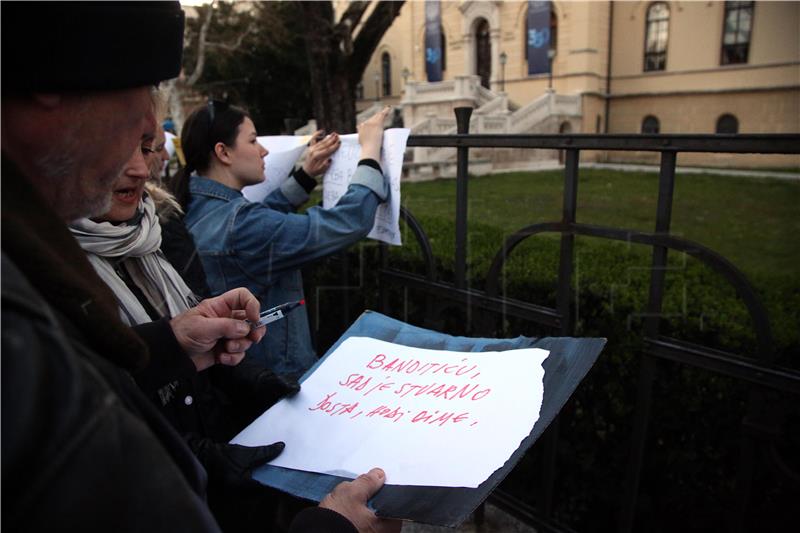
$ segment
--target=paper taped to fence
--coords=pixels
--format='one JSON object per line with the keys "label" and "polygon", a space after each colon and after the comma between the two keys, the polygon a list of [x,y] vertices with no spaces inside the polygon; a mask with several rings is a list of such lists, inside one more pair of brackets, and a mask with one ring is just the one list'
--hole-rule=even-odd
{"label": "paper taped to fence", "polygon": [[[384,131],[380,165],[385,176],[389,178],[391,192],[389,202],[380,205],[376,213],[374,226],[367,237],[395,245],[402,245],[399,224],[400,202],[401,196],[400,183],[402,172],[403,159],[410,128],[393,128]],[[323,207],[327,209],[333,207],[345,193],[355,172],[359,159],[360,147],[357,134],[340,135],[341,147],[332,158],[332,163],[323,179]]]}

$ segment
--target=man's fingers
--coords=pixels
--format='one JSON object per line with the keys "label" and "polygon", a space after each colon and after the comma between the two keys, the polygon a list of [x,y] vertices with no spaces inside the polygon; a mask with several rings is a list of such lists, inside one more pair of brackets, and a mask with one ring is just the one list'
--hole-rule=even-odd
{"label": "man's fingers", "polygon": [[260,304],[255,296],[247,289],[243,287],[240,287],[226,292],[219,296],[203,300],[199,306],[211,311],[208,313],[202,313],[206,316],[231,317],[234,310],[244,310],[247,318],[253,322],[257,322],[259,317],[260,308]]}
{"label": "man's fingers", "polygon": [[242,339],[228,340],[223,341],[222,346],[222,352],[225,353],[235,354],[236,353],[242,353],[249,349],[253,343],[248,337]]}
{"label": "man's fingers", "polygon": [[258,327],[251,330],[247,337],[249,339],[254,343],[260,342],[267,332],[266,324]]}
{"label": "man's fingers", "polygon": [[251,330],[250,324],[241,320],[230,318],[206,318],[203,323],[204,335],[210,339],[241,339],[246,337],[250,334]]}
{"label": "man's fingers", "polygon": [[216,360],[217,363],[222,365],[229,366],[236,366],[243,360],[245,356],[245,352],[240,352],[238,353],[222,353],[217,355]]}
{"label": "man's fingers", "polygon": [[379,468],[373,468],[368,472],[359,476],[349,484],[348,490],[354,499],[360,502],[366,503],[369,499],[381,489],[385,482],[385,474],[383,470]]}

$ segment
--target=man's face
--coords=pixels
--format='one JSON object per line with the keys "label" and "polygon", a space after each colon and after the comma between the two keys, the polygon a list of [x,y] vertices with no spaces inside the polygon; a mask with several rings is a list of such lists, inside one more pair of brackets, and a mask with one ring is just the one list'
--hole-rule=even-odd
{"label": "man's face", "polygon": [[144,186],[149,177],[149,171],[144,150],[145,143],[150,143],[153,139],[144,139],[141,147],[137,146],[133,153],[125,164],[122,172],[112,185],[111,200],[111,207],[107,212],[95,218],[96,221],[109,221],[114,223],[128,221],[136,215],[143,196]]}
{"label": "man's face", "polygon": [[131,89],[63,96],[60,112],[66,114],[65,131],[39,162],[40,168],[52,184],[56,212],[69,222],[78,218],[98,215],[108,211],[111,206],[112,186],[144,136],[148,133],[152,135],[156,125],[152,101],[148,86]]}

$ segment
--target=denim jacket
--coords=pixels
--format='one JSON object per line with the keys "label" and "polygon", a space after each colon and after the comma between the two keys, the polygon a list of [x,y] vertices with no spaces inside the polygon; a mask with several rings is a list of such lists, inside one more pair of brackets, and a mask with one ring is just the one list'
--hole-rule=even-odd
{"label": "denim jacket", "polygon": [[[335,207],[327,210],[314,206],[304,214],[295,213],[296,208],[308,200],[308,193],[292,176],[261,203],[248,202],[241,192],[204,177],[193,176],[190,181],[190,199],[184,222],[194,239],[206,273],[211,293],[216,294],[242,286],[247,288],[260,300],[262,309],[303,298],[303,286],[300,268],[309,263],[344,249],[366,236],[373,226],[376,209],[389,195],[388,181],[380,171],[360,163],[347,190]],[[283,319],[269,325],[264,339],[248,351],[248,355],[278,373],[300,375],[317,360],[311,341],[307,312],[302,307],[290,313]]]}

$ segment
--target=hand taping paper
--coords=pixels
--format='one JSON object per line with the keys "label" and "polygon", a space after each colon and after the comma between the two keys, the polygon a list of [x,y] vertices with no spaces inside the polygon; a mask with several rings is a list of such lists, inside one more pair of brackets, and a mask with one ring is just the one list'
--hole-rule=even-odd
{"label": "hand taping paper", "polygon": [[352,477],[379,464],[387,474],[387,484],[450,487],[476,487],[502,466],[529,433],[538,418],[543,396],[544,361],[549,352],[539,349],[525,349],[483,353],[442,351],[414,348],[363,337],[349,337],[303,382],[300,393],[275,405],[235,438],[231,443],[253,446],[279,441],[287,443],[284,453],[270,464],[287,468]]}
{"label": "hand taping paper", "polygon": [[[401,237],[399,228],[400,186],[403,159],[410,128],[392,128],[384,131],[380,165],[385,175],[389,178],[391,191],[390,201],[379,206],[375,218],[375,223],[368,237],[395,245],[401,245]],[[341,147],[332,158],[333,162],[323,178],[323,207],[327,209],[333,207],[344,194],[357,167],[360,148],[357,134],[340,135]]]}

